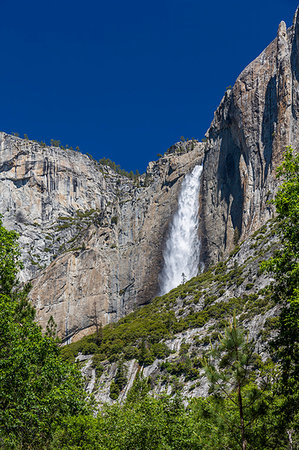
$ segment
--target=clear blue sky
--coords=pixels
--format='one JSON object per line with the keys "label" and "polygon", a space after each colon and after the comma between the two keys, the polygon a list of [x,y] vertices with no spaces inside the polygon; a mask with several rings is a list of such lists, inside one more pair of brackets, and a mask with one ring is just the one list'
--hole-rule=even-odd
{"label": "clear blue sky", "polygon": [[95,158],[108,157],[126,169],[144,171],[148,162],[164,151],[182,136],[201,139],[209,126],[214,112],[227,86],[233,83],[238,75],[275,37],[279,22],[284,19],[289,27],[298,2],[291,0],[212,1],[190,0],[90,0],[82,1],[0,0],[1,27],[0,32],[0,131],[26,133],[29,138],[48,141],[52,138],[92,154]]}

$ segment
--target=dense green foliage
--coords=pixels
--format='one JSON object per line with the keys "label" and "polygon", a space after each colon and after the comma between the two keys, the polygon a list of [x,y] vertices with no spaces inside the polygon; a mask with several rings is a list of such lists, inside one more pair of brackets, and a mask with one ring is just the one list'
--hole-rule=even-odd
{"label": "dense green foliage", "polygon": [[[160,430],[158,425],[167,415],[161,404],[181,403],[177,400],[141,398],[137,402],[138,394],[134,393],[135,403],[130,403],[130,395],[125,405],[104,408],[103,413],[93,425],[93,436],[101,436],[103,443],[96,437],[98,448],[209,449],[274,449],[297,448],[298,440],[298,357],[298,248],[298,161],[288,149],[285,161],[279,171],[285,175],[287,181],[283,184],[275,200],[278,213],[278,224],[275,229],[283,239],[281,249],[265,266],[275,274],[276,281],[272,287],[256,294],[215,304],[216,295],[206,295],[213,284],[225,287],[231,283],[242,284],[244,267],[235,267],[231,270],[227,270],[224,262],[219,265],[138,311],[128,316],[117,324],[103,330],[103,344],[109,343],[104,352],[95,355],[101,358],[108,357],[112,360],[123,353],[123,349],[114,353],[111,349],[118,339],[118,347],[129,345],[128,358],[138,357],[140,362],[145,362],[144,353],[163,338],[168,337],[189,327],[205,324],[211,317],[218,319],[219,326],[234,311],[241,317],[246,318],[244,307],[250,307],[252,313],[257,314],[277,303],[283,306],[279,321],[278,336],[274,343],[277,347],[273,355],[276,365],[271,362],[262,365],[260,358],[253,351],[253,343],[247,341],[243,331],[234,325],[226,329],[225,333],[202,361],[210,383],[210,396],[206,399],[194,399],[187,408],[178,407],[172,420],[167,417],[164,430]],[[184,356],[170,362],[162,362],[161,369],[178,376],[190,374],[200,366],[195,367],[186,352]],[[109,438],[104,438],[105,433],[102,419],[106,425],[114,414],[118,415],[118,420],[125,425],[123,430],[114,428],[109,430]],[[64,443],[72,439],[75,446],[79,435],[75,433],[73,425],[67,425],[59,436]],[[255,234],[256,241],[250,247],[262,257],[261,244],[266,238],[265,227]],[[177,305],[177,299],[186,299],[183,305],[188,314],[174,315],[169,308]],[[204,300],[203,310],[198,313],[192,312],[192,307],[199,299]],[[271,329],[277,325],[277,318],[269,318],[265,324]],[[250,290],[254,284],[248,282],[244,290]],[[145,379],[137,382],[146,390]],[[240,250],[238,245],[232,253],[233,257]],[[158,422],[152,422],[152,410]],[[146,421],[142,418],[146,406]],[[115,447],[115,442],[120,442],[119,447]],[[176,434],[180,429],[180,437]],[[199,375],[194,372],[195,378]]]}
{"label": "dense green foliage", "polygon": [[104,166],[109,166],[112,170],[121,175],[131,179],[132,180],[137,182],[139,178],[140,175],[137,169],[135,174],[134,175],[133,171],[128,172],[125,170],[121,168],[121,166],[112,161],[108,158],[105,158],[105,157],[101,159],[100,158],[99,163]]}
{"label": "dense green foliage", "polygon": [[[218,330],[223,329],[227,320],[231,317],[233,313],[242,314],[242,319],[247,319],[260,312],[264,312],[272,307],[271,296],[271,290],[245,294],[241,297],[232,297],[216,303],[217,295],[233,284],[239,285],[244,282],[243,273],[246,267],[233,265],[230,269],[223,261],[204,273],[194,278],[163,296],[156,298],[149,304],[128,315],[116,323],[103,327],[101,341],[97,342],[96,335],[91,335],[62,349],[64,357],[73,361],[78,352],[86,353],[90,348],[90,343],[97,343],[97,347],[93,346],[94,360],[98,363],[107,359],[111,362],[116,361],[121,358],[128,360],[135,358],[144,366],[151,364],[156,358],[162,359],[170,355],[170,351],[162,340],[173,337],[177,333],[192,328],[201,328],[211,320],[218,320]],[[197,306],[201,302],[203,303],[203,307]],[[264,229],[260,232],[265,236]]]}
{"label": "dense green foliage", "polygon": [[18,290],[16,284],[16,278],[19,265],[18,259],[17,234],[6,230],[0,222],[1,244],[0,258],[1,276],[0,299],[0,448],[45,448],[52,438],[53,432],[62,419],[87,411],[86,395],[83,389],[81,377],[76,368],[62,360],[57,342],[51,335],[54,327],[51,322],[48,327],[47,334],[43,336],[40,328],[34,321],[35,312],[26,299],[27,289]]}
{"label": "dense green foliage", "polygon": [[235,392],[231,393],[230,398],[226,396],[212,396],[205,399],[194,399],[189,406],[197,411],[199,445],[196,448],[204,450],[224,449],[235,450],[243,448],[257,450],[284,449],[288,448],[288,436],[285,429],[280,428],[280,417],[277,413],[277,406],[280,405],[280,399],[274,395],[270,383],[260,389],[256,384],[252,382],[243,387],[242,398],[245,411],[245,426],[245,441],[242,442],[242,436],[240,422],[240,413],[238,405],[238,394]]}
{"label": "dense green foliage", "polygon": [[78,417],[64,422],[57,433],[53,445],[54,449],[80,448],[102,450],[119,450],[130,449],[134,450],[155,449],[199,449],[198,438],[194,432],[197,428],[193,417],[186,412],[182,402],[176,399],[163,398],[161,399],[145,398],[134,403],[128,402],[122,407],[117,405],[110,407],[104,407],[97,418]]}
{"label": "dense green foliage", "polygon": [[118,398],[120,393],[126,385],[127,383],[127,378],[125,372],[124,367],[122,363],[119,363],[116,374],[110,385],[110,397],[115,400]]}
{"label": "dense green foliage", "polygon": [[[220,427],[225,428],[229,431],[230,441],[234,441],[236,445],[245,450],[249,446],[256,445],[258,440],[265,439],[261,448],[266,448],[265,440],[272,436],[265,435],[265,429],[260,437],[256,431],[253,435],[250,431],[261,417],[265,420],[265,416],[268,412],[269,406],[265,400],[265,390],[269,389],[269,385],[262,376],[261,363],[258,355],[254,353],[254,342],[248,340],[243,330],[237,326],[235,316],[232,323],[226,327],[225,334],[219,337],[219,341],[207,354],[203,361],[205,371],[210,384],[209,392],[212,396],[207,402],[207,411],[210,415],[213,411],[214,421],[217,416],[217,423]],[[260,378],[259,385],[255,384],[256,377]],[[214,442],[214,436],[208,442]]]}
{"label": "dense green foliage", "polygon": [[[122,319],[118,323],[99,328],[98,332],[60,350],[55,335],[55,323],[51,319],[44,336],[34,320],[34,311],[26,299],[28,287],[19,290],[16,281],[20,265],[16,233],[7,231],[0,222],[0,448],[132,450],[144,449],[175,450],[253,449],[258,450],[298,448],[298,309],[299,299],[298,234],[299,202],[298,157],[289,150],[279,172],[285,179],[275,199],[278,216],[277,230],[282,239],[281,249],[263,267],[273,273],[275,280],[272,287],[258,292],[250,293],[254,284],[246,282],[244,296],[214,302],[227,287],[244,283],[246,266],[228,265],[223,262],[197,277]],[[217,320],[218,330],[211,333],[211,347],[202,359],[199,355],[190,355],[188,344],[182,343],[180,353],[170,360],[159,363],[161,371],[182,380],[197,380],[200,370],[204,367],[210,388],[210,396],[206,398],[195,398],[186,406],[177,395],[154,398],[149,395],[152,379],[142,377],[143,367],[157,359],[165,359],[171,353],[164,341],[185,329],[206,326],[210,320]],[[110,389],[110,398],[117,399],[127,383],[124,361],[136,358],[140,365],[137,376],[124,404],[105,405],[95,417],[82,388],[82,381],[76,366],[61,359],[61,351],[65,359],[74,360],[78,353],[94,353],[93,364],[99,377],[103,373],[105,361],[117,361],[118,365]],[[261,358],[254,353],[254,343],[250,342],[235,320],[227,327],[227,319],[237,314],[240,320],[251,318],[253,314],[265,312],[277,302],[281,307],[279,319],[270,317],[265,323],[265,333],[278,325],[277,334],[272,346],[272,360],[262,363]],[[261,246],[267,237],[265,228],[254,236],[251,246],[256,258],[262,258]],[[198,336],[198,343],[206,348],[207,343]],[[237,254],[240,248],[236,246],[232,256]]]}
{"label": "dense green foliage", "polygon": [[[292,431],[292,419],[287,422],[282,421],[282,407],[286,399],[277,393],[275,388],[278,371],[272,363],[263,364],[258,356],[253,353],[253,343],[248,340],[243,331],[234,323],[226,328],[225,333],[219,337],[219,343],[209,351],[203,361],[210,384],[210,397],[193,399],[186,408],[179,397],[161,397],[157,399],[146,396],[150,388],[148,380],[138,375],[128,395],[127,400],[123,405],[104,406],[97,418],[84,416],[66,420],[57,431],[53,443],[53,448],[121,449],[195,449],[201,450],[228,449],[233,450],[242,449],[268,450],[276,448],[281,450],[289,447]],[[292,440],[296,449],[296,436],[292,435]],[[259,380],[256,384],[257,375]]]}
{"label": "dense green foliage", "polygon": [[[193,399],[186,408],[179,397],[171,398],[167,397],[153,398],[146,395],[146,380],[140,379],[138,387],[133,396],[129,395],[124,405],[104,406],[97,418],[81,416],[65,420],[57,430],[51,449],[77,449],[82,448],[87,449],[110,450],[141,450],[145,449],[158,450],[206,450],[225,449],[236,450],[240,449],[240,433],[237,426],[239,422],[238,409],[231,400],[212,397],[207,399]],[[256,450],[285,449],[288,445],[287,435],[280,432],[279,419],[275,414],[279,399],[274,398],[270,390],[258,390],[255,384],[249,384],[244,388],[243,397],[248,410],[247,415],[253,419],[247,431],[247,448]],[[251,405],[252,399],[257,397],[258,401]],[[236,395],[232,394],[232,400],[237,401]]]}
{"label": "dense green foliage", "polygon": [[18,271],[21,266],[19,259],[20,254],[17,243],[17,233],[13,231],[9,231],[4,228],[0,219],[0,293],[4,295],[10,294],[12,289],[15,284]]}
{"label": "dense green foliage", "polygon": [[279,339],[275,341],[278,346],[279,353],[282,358],[284,382],[288,382],[294,375],[298,380],[299,374],[299,366],[295,363],[299,361],[299,342],[298,338],[299,326],[299,241],[299,155],[294,156],[291,148],[287,148],[285,160],[278,170],[278,175],[284,177],[284,181],[278,192],[274,201],[278,215],[278,232],[281,238],[282,244],[282,248],[268,261],[264,263],[264,269],[272,272],[275,277],[275,286],[274,299],[284,307],[280,317],[280,332]]}
{"label": "dense green foliage", "polygon": [[263,269],[271,272],[275,278],[273,299],[282,307],[279,319],[279,334],[272,344],[272,352],[275,358],[279,360],[281,372],[277,389],[280,394],[284,396],[284,400],[281,410],[281,420],[288,422],[293,417],[295,430],[299,434],[299,316],[299,155],[294,153],[290,147],[286,151],[285,159],[278,169],[278,176],[283,177],[283,182],[274,200],[278,216],[278,231],[282,244],[281,249],[268,261],[263,264]]}

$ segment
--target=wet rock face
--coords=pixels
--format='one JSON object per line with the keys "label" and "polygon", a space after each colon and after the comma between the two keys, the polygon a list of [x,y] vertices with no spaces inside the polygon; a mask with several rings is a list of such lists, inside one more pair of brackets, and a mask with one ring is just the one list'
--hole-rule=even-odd
{"label": "wet rock face", "polygon": [[299,137],[298,121],[299,107],[299,87],[298,83],[299,71],[299,15],[297,10],[293,25],[288,31],[284,22],[279,25],[277,37],[239,76],[233,88],[225,93],[210,128],[207,133],[202,189],[202,235],[205,260],[214,262],[227,255],[234,245],[234,230],[238,228],[238,234],[243,238],[255,230],[274,213],[268,202],[273,196],[277,188],[277,181],[275,177],[275,169],[282,159],[285,147],[289,145],[298,149]]}
{"label": "wet rock face", "polygon": [[86,156],[57,148],[44,148],[37,143],[0,133],[0,172],[0,212],[4,217],[4,225],[19,232],[24,266],[21,276],[22,281],[34,280],[30,296],[37,309],[37,317],[44,328],[51,314],[57,324],[60,335],[67,337],[76,334],[76,338],[93,331],[96,321],[105,324],[118,319],[139,305],[149,302],[158,291],[158,277],[162,262],[162,252],[169,221],[176,209],[179,188],[184,175],[203,159],[203,145],[194,141],[190,148],[179,148],[149,165],[146,174],[140,178],[140,188],[131,180],[117,174],[107,167],[100,166]]}

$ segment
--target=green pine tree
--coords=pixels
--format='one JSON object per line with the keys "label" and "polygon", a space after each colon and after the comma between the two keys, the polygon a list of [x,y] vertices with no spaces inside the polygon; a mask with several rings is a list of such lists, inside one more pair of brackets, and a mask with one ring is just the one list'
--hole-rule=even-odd
{"label": "green pine tree", "polygon": [[[251,418],[248,414],[248,400],[244,395],[244,390],[249,384],[254,374],[254,365],[257,359],[253,349],[253,343],[248,341],[243,330],[237,327],[235,316],[233,320],[227,327],[223,336],[219,336],[219,341],[206,355],[203,359],[203,364],[210,386],[209,391],[219,410],[216,419],[219,422],[223,421],[222,425],[226,424],[231,440],[237,442],[243,450],[246,450],[248,443],[247,431]],[[227,414],[223,414],[225,404],[237,412],[238,416],[238,420],[236,422],[236,413],[232,414],[230,420]]]}

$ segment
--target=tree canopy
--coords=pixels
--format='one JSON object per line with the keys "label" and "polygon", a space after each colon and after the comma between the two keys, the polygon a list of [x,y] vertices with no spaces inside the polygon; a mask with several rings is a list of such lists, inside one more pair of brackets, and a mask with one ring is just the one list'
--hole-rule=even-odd
{"label": "tree canopy", "polygon": [[60,356],[60,350],[55,339],[48,335],[43,335],[40,327],[34,320],[34,311],[26,299],[27,289],[21,290],[17,284],[17,273],[20,266],[17,233],[4,229],[0,219],[0,360],[0,447],[7,448],[45,448],[52,438],[53,431],[64,418],[86,412],[88,408],[80,374],[75,366],[63,361]]}
{"label": "tree canopy", "polygon": [[14,231],[9,231],[2,225],[1,216],[0,217],[0,294],[10,294],[12,290],[13,286],[15,286],[18,272],[21,265],[20,258],[19,260],[20,254],[17,242],[18,234]]}
{"label": "tree canopy", "polygon": [[297,434],[299,430],[299,416],[298,412],[299,408],[299,155],[293,151],[291,147],[286,148],[285,159],[276,172],[283,181],[273,202],[276,206],[277,216],[277,229],[281,242],[281,247],[269,261],[264,262],[262,267],[274,276],[274,298],[281,308],[279,320],[279,330],[278,335],[272,343],[272,354],[275,360],[279,362],[280,374],[278,389],[283,396],[284,400],[281,410],[281,421],[289,422],[292,417]]}
{"label": "tree canopy", "polygon": [[[299,245],[299,157],[288,147],[284,161],[277,171],[283,180],[274,201],[277,211],[277,231],[281,239],[281,247],[271,259],[263,264],[263,268],[273,274],[275,280],[273,284],[274,298],[280,307],[279,327],[272,345],[272,362],[262,363],[260,358],[254,354],[254,343],[248,340],[244,331],[238,327],[234,319],[225,332],[202,360],[210,386],[210,396],[206,398],[195,398],[186,406],[178,396],[153,398],[148,395],[150,381],[138,375],[123,405],[104,406],[95,418],[92,404],[87,398],[80,373],[75,365],[62,360],[61,353],[55,334],[55,322],[50,320],[45,334],[34,320],[35,312],[27,299],[29,286],[20,287],[17,281],[18,272],[21,266],[17,232],[5,230],[0,219],[0,447],[7,449],[120,449],[194,450],[235,449],[272,449],[295,448],[298,443],[298,415],[299,393],[298,355],[299,269],[298,255]],[[117,398],[125,382],[125,374],[120,363],[111,393]],[[144,339],[141,343],[141,365],[146,363],[149,354]],[[157,334],[155,344],[160,345],[161,336]],[[102,332],[95,337],[102,343]]]}

